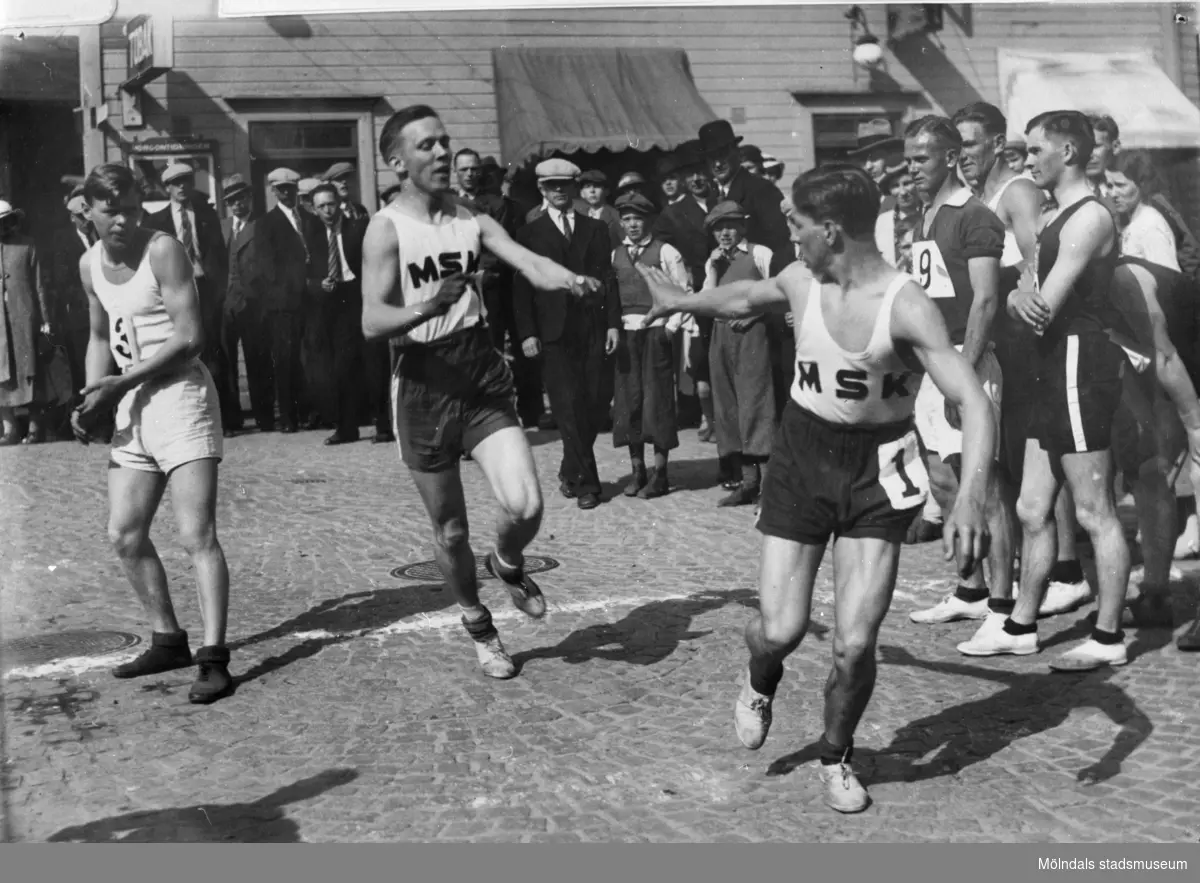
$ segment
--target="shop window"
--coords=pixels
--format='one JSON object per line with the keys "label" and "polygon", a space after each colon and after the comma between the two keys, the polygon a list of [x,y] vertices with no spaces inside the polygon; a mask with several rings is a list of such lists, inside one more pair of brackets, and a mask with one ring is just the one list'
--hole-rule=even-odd
{"label": "shop window", "polygon": [[352,121],[297,122],[283,121],[279,122],[253,122],[250,127],[251,150],[255,155],[274,154],[283,151],[318,151],[335,150],[352,152],[356,150],[357,124]]}

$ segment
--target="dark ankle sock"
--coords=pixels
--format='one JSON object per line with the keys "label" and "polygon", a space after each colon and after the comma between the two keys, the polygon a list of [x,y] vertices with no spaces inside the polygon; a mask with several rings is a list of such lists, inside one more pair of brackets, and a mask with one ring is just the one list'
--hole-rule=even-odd
{"label": "dark ankle sock", "polygon": [[179,630],[178,632],[166,633],[152,632],[152,645],[167,648],[175,648],[186,647],[188,644],[188,633],[184,630]]}
{"label": "dark ankle sock", "polygon": [[769,696],[773,696],[784,674],[784,668],[782,664],[762,659],[751,658],[749,666],[751,687],[758,693]]}
{"label": "dark ankle sock", "polygon": [[822,765],[835,765],[850,761],[853,753],[853,739],[847,746],[836,746],[829,742],[823,734],[819,742],[820,758]]}
{"label": "dark ankle sock", "polygon": [[1119,629],[1115,632],[1108,632],[1094,627],[1091,634],[1091,638],[1101,645],[1114,645],[1122,642],[1125,636],[1123,631]]}
{"label": "dark ankle sock", "polygon": [[1015,622],[1011,616],[1005,620],[1004,627],[1004,631],[1011,635],[1017,636],[1037,633],[1037,628],[1036,623],[1028,625],[1022,625]]}
{"label": "dark ankle sock", "polygon": [[1078,583],[1084,580],[1081,564],[1077,559],[1068,561],[1059,561],[1054,564],[1049,576],[1050,582],[1071,583]]}
{"label": "dark ankle sock", "polygon": [[743,484],[747,486],[756,487],[760,484],[761,476],[759,465],[757,462],[748,458],[743,458],[741,469]]}
{"label": "dark ankle sock", "polygon": [[1010,615],[1015,608],[1015,600],[1010,600],[989,598],[988,603],[989,611],[995,613]]}
{"label": "dark ankle sock", "polygon": [[462,621],[465,629],[475,642],[484,642],[497,634],[490,612],[487,608],[480,605],[485,614],[481,619],[469,620],[464,617]]}
{"label": "dark ankle sock", "polygon": [[989,590],[986,586],[978,588],[971,587],[959,584],[955,592],[955,597],[962,601],[970,603],[974,603],[988,599],[989,595]]}

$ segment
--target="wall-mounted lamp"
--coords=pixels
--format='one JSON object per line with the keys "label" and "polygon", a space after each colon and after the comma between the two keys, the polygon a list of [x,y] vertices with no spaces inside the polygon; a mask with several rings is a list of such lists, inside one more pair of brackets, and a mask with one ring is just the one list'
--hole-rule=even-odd
{"label": "wall-mounted lamp", "polygon": [[871,33],[865,14],[859,6],[855,5],[850,7],[843,16],[850,21],[850,35],[852,47],[852,57],[855,64],[865,69],[870,70],[877,68],[883,61],[884,55],[879,39]]}

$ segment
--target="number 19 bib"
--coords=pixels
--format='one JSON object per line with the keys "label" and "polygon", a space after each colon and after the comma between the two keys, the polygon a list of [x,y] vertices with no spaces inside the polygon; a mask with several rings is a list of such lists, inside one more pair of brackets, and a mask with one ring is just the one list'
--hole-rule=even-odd
{"label": "number 19 bib", "polygon": [[937,243],[933,239],[913,242],[913,273],[931,299],[953,299],[956,295],[951,277]]}

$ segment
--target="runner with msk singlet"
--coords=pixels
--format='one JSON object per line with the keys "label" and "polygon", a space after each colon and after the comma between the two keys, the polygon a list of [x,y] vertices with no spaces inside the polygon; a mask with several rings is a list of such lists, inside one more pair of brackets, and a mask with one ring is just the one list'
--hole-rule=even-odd
{"label": "runner with msk singlet", "polygon": [[597,280],[580,276],[516,244],[495,220],[468,207],[450,191],[452,153],[448,135],[434,109],[422,105],[405,108],[388,119],[380,138],[380,154],[402,180],[400,195],[372,219],[364,241],[363,290],[363,331],[367,340],[395,338],[400,346],[392,380],[394,428],[403,462],[408,466],[433,525],[435,559],[462,612],[463,625],[473,640],[483,673],[492,678],[510,678],[517,673],[486,608],[480,601],[459,466],[463,453],[470,453],[485,474],[501,507],[496,543],[487,560],[487,569],[505,585],[516,608],[531,618],[543,617],[547,606],[540,588],[523,570],[523,551],[536,536],[542,517],[542,498],[532,454],[514,409],[512,375],[502,356],[491,344],[478,287],[478,269],[483,247],[522,273],[539,289],[580,294],[599,288]]}
{"label": "runner with msk singlet", "polygon": [[775,279],[730,284],[691,295],[657,270],[639,268],[652,287],[656,317],[679,311],[734,320],[770,311],[794,314],[797,370],[764,483],[758,530],[764,535],[759,578],[760,612],[746,626],[750,663],[735,705],[735,724],[741,744],[755,750],[764,743],[772,718],[772,702],[787,657],[797,649],[808,628],[814,581],[827,544],[833,536],[836,617],[833,667],[826,685],[825,725],[818,768],[829,806],[840,812],[860,812],[870,803],[850,764],[854,733],[872,693],[876,677],[875,644],[895,586],[900,548],[910,523],[925,503],[928,485],[913,422],[915,390],[926,371],[950,403],[961,409],[964,437],[961,487],[943,531],[947,560],[957,552],[960,576],[972,571],[986,551],[985,498],[996,430],[991,406],[972,368],[951,343],[941,313],[915,280],[887,265],[875,247],[874,228],[880,202],[879,189],[861,169],[842,166],[813,170],[797,178],[786,212],[802,263],[794,263]]}

